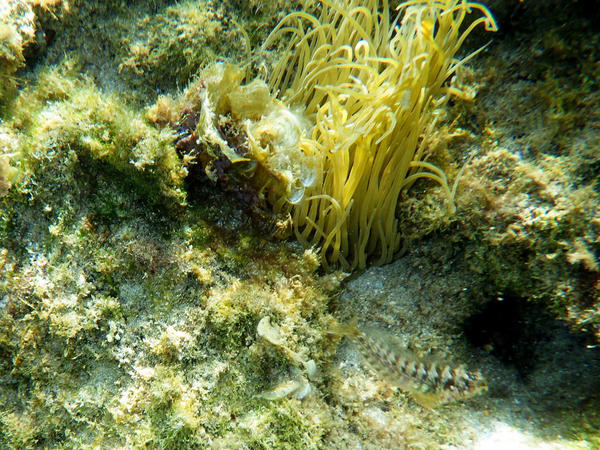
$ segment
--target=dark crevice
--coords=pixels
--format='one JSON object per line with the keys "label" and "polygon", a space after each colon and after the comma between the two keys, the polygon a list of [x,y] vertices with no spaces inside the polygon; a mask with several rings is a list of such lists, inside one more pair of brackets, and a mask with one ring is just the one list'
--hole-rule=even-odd
{"label": "dark crevice", "polygon": [[529,392],[533,406],[547,410],[577,408],[600,403],[600,349],[591,333],[571,330],[566,323],[553,317],[540,306],[522,298],[508,296],[490,302],[478,313],[470,318],[464,325],[465,335],[473,345],[484,348],[505,365],[514,368]]}

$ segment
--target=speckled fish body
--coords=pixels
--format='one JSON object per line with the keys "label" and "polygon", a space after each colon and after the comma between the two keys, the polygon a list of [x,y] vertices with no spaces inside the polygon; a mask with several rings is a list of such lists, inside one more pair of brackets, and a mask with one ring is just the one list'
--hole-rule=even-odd
{"label": "speckled fish body", "polygon": [[381,334],[362,330],[355,324],[351,324],[333,331],[332,333],[349,337],[355,342],[362,355],[373,369],[383,378],[395,386],[408,393],[421,405],[428,408],[432,408],[441,404],[470,397],[486,390],[487,386],[484,379],[479,372],[471,372],[461,366],[453,368],[449,365],[432,362],[424,362],[407,350],[399,348]]}

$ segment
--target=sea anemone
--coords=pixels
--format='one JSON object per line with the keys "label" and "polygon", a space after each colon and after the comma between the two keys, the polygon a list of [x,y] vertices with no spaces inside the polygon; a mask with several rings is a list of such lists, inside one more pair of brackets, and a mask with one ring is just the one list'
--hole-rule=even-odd
{"label": "sea anemone", "polygon": [[[267,201],[277,213],[287,218],[298,240],[306,247],[318,249],[324,268],[337,267],[348,270],[365,268],[368,258],[377,265],[389,262],[402,246],[396,209],[400,193],[422,177],[439,183],[447,198],[449,214],[453,213],[456,182],[451,186],[444,171],[428,161],[430,145],[441,112],[449,97],[472,98],[474,94],[460,82],[460,69],[477,51],[460,60],[454,56],[472,30],[482,23],[490,32],[498,29],[486,6],[465,0],[414,0],[400,3],[396,17],[391,18],[388,0],[320,0],[315,8],[316,15],[303,11],[293,12],[284,18],[264,42],[263,51],[277,44],[283,47],[281,58],[273,67],[266,81],[258,78],[243,86],[244,71],[235,65],[220,64],[207,68],[196,83],[188,88],[185,99],[194,111],[201,105],[200,113],[185,116],[177,129],[185,128],[192,132],[183,142],[192,146],[184,151],[196,162],[201,162],[208,178],[218,181],[223,159],[237,172],[234,176],[254,198]],[[463,20],[474,10],[480,14],[460,31]]]}
{"label": "sea anemone", "polygon": [[[457,77],[459,68],[477,52],[459,60],[455,55],[471,31],[482,23],[489,32],[498,30],[493,18],[486,6],[465,0],[414,0],[400,3],[396,18],[391,18],[388,0],[320,0],[316,15],[301,10],[287,15],[271,33],[263,47],[267,48],[278,42],[287,42],[281,58],[274,67],[268,80],[269,91],[287,108],[287,116],[282,115],[283,105],[275,115],[281,123],[267,117],[261,127],[263,145],[249,146],[274,173],[287,173],[287,195],[271,201],[276,211],[291,214],[295,235],[304,246],[319,248],[324,267],[334,265],[347,270],[365,267],[369,256],[376,256],[375,263],[388,263],[400,247],[401,241],[395,211],[400,193],[420,178],[429,178],[440,184],[448,198],[450,214],[454,209],[454,193],[444,172],[427,161],[428,138],[435,129],[439,111],[451,95],[469,99],[473,94],[461,86]],[[283,122],[295,133],[297,146],[286,143],[285,148],[294,148],[293,155],[264,140],[267,128],[282,141]],[[465,16],[475,10],[482,14],[461,31]],[[250,136],[257,135],[256,128],[248,131]]]}

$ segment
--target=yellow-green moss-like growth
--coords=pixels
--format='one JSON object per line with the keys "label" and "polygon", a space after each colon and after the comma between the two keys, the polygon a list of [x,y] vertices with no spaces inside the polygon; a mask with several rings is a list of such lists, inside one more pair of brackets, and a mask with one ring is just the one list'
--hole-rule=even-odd
{"label": "yellow-green moss-like growth", "polygon": [[[369,256],[377,256],[376,263],[388,263],[401,246],[395,210],[399,195],[419,178],[429,178],[439,183],[447,194],[453,211],[453,193],[444,172],[427,161],[428,137],[436,125],[437,111],[451,95],[468,98],[470,93],[459,85],[457,71],[468,58],[457,60],[455,55],[471,31],[482,23],[490,32],[497,29],[493,17],[483,5],[465,0],[419,0],[403,2],[398,8],[398,18],[392,20],[388,0],[346,1],[321,0],[318,16],[301,11],[287,15],[265,42],[265,48],[280,40],[289,39],[283,56],[273,70],[269,80],[270,91],[291,108],[301,108],[303,114],[314,126],[302,132],[298,148],[314,170],[311,176],[302,173],[302,180],[294,178],[295,170],[290,170],[293,198],[275,202],[277,212],[291,212],[296,237],[305,245],[319,247],[324,266],[338,265],[345,269],[364,268]],[[482,15],[461,32],[460,27],[467,15],[475,9]],[[285,157],[279,156],[277,160],[283,173]],[[290,159],[290,167],[297,166],[297,154]]]}
{"label": "yellow-green moss-like growth", "polygon": [[36,17],[31,6],[30,2],[22,1],[3,1],[0,5],[0,109],[3,109],[5,102],[16,92],[16,79],[14,75],[17,70],[25,64],[24,48],[34,40],[36,27]]}

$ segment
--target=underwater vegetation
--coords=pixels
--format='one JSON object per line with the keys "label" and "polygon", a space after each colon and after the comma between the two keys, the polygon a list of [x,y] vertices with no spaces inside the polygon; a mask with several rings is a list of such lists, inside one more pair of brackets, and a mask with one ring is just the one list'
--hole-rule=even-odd
{"label": "underwater vegetation", "polygon": [[6,97],[15,91],[16,87],[14,74],[18,69],[24,65],[25,61],[23,50],[28,43],[34,39],[35,33],[35,26],[34,24],[35,16],[30,5],[26,3],[14,2],[8,2],[0,7],[0,105],[2,105]]}
{"label": "underwater vegetation", "polygon": [[[553,28],[539,25],[541,3],[492,1],[490,8],[468,1],[410,1],[400,4],[381,1],[98,0],[10,0],[0,5],[0,55],[0,197],[0,448],[429,448],[474,446],[498,424],[560,446],[597,448],[600,367],[599,248],[600,240],[598,34],[556,22]],[[409,244],[403,258],[349,277],[346,271],[394,259],[400,242]],[[507,15],[526,24],[524,35],[506,35]],[[491,37],[493,42],[475,57],[469,56]],[[338,325],[359,316],[359,328]]]}

